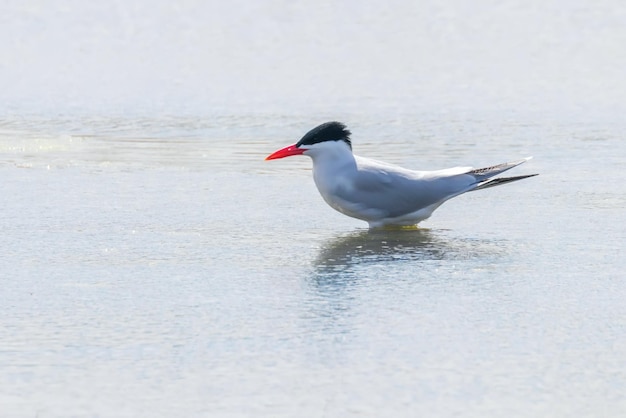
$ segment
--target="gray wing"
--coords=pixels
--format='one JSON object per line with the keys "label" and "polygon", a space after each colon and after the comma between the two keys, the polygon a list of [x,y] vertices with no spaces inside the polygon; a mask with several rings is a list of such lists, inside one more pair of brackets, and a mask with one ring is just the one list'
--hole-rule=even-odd
{"label": "gray wing", "polygon": [[415,171],[356,156],[358,169],[352,177],[337,188],[336,197],[342,201],[342,208],[352,213],[362,215],[357,217],[399,217],[433,205],[439,205],[451,198],[472,190],[477,190],[526,178],[532,175],[492,179],[497,175],[529,160],[531,158],[479,169],[468,167],[458,167],[435,171]]}
{"label": "gray wing", "polygon": [[430,172],[420,172],[407,170],[397,167],[380,164],[361,164],[350,184],[340,189],[337,194],[344,202],[349,204],[355,211],[363,213],[367,211],[371,214],[380,217],[396,217],[411,213],[435,204],[439,204],[470,189],[476,178],[466,173],[472,168],[459,168]]}

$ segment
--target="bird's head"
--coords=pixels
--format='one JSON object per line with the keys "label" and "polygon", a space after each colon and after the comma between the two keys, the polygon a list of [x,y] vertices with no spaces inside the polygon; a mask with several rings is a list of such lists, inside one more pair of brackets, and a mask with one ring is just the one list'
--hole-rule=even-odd
{"label": "bird's head", "polygon": [[346,151],[351,152],[351,142],[350,138],[351,132],[340,122],[333,121],[324,123],[314,128],[304,135],[297,143],[278,150],[266,157],[266,160],[277,159],[295,155],[307,155],[313,157],[319,154],[328,153],[334,150],[342,152]]}

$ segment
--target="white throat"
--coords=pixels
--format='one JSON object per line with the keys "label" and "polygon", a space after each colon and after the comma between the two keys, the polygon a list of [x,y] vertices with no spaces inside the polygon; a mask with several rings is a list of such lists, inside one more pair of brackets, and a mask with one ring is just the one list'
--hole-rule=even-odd
{"label": "white throat", "polygon": [[356,169],[356,164],[354,156],[349,146],[343,141],[326,141],[316,144],[310,145],[304,154],[312,158],[314,175],[318,174],[339,174],[345,170]]}
{"label": "white throat", "polygon": [[304,154],[311,157],[313,161],[313,175],[315,183],[320,193],[326,202],[331,206],[337,209],[335,199],[338,189],[344,189],[349,186],[355,175],[357,170],[357,166],[355,158],[349,146],[343,141],[327,141],[315,144],[308,147]]}

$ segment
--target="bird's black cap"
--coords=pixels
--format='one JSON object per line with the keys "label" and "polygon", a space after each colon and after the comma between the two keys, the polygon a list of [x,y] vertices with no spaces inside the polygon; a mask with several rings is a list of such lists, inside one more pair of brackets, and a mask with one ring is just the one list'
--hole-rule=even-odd
{"label": "bird's black cap", "polygon": [[330,121],[322,124],[314,128],[307,133],[297,142],[296,147],[300,147],[302,145],[311,145],[322,142],[329,141],[344,141],[352,150],[350,137],[351,133],[344,124],[336,121]]}

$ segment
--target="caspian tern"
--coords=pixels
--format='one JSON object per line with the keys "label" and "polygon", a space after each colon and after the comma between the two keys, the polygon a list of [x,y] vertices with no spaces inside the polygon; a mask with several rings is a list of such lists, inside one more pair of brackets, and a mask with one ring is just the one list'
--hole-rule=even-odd
{"label": "caspian tern", "polygon": [[433,212],[446,201],[465,192],[484,189],[538,175],[534,174],[511,177],[491,178],[527,161],[532,157],[479,169],[468,167],[458,167],[433,171],[415,171],[378,161],[357,156],[352,153],[351,133],[344,124],[334,121],[319,125],[304,135],[297,143],[278,150],[267,157],[266,161],[297,155],[307,155],[313,160],[313,175],[315,183],[322,197],[331,207],[348,216],[363,220],[369,223],[370,228],[389,226],[407,226],[414,225],[430,217]]}

